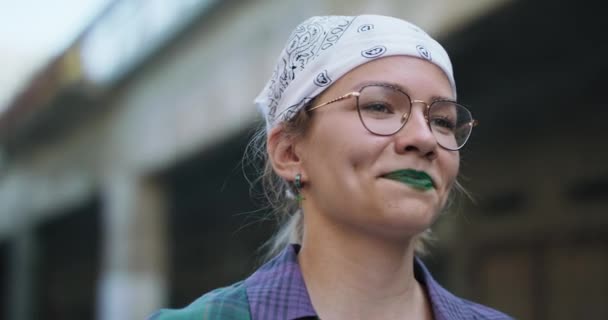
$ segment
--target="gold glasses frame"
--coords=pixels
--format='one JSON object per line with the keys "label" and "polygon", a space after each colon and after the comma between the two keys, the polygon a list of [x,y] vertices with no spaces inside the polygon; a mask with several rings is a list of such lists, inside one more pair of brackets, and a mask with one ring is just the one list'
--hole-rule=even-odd
{"label": "gold glasses frame", "polygon": [[407,112],[402,115],[402,123],[400,127],[392,133],[386,134],[380,134],[368,128],[363,119],[361,113],[358,100],[363,90],[368,87],[375,86],[386,87],[398,91],[406,96],[410,102],[410,107],[417,103],[425,104],[424,116],[430,131],[433,132],[429,119],[430,110],[432,105],[438,102],[451,102],[465,109],[471,116],[471,120],[464,124],[470,126],[470,130],[465,140],[456,148],[447,148],[437,141],[438,145],[447,150],[456,151],[462,148],[468,140],[472,132],[472,128],[478,125],[479,121],[472,118],[472,115],[470,111],[466,106],[451,100],[443,99],[435,100],[430,103],[422,100],[411,99],[409,95],[400,88],[392,85],[381,83],[373,83],[362,86],[358,91],[353,91],[328,101],[314,106],[307,109],[308,112],[349,98],[355,97],[357,100],[357,109],[361,123],[372,134],[380,136],[391,136],[397,133],[406,125],[410,112]]}

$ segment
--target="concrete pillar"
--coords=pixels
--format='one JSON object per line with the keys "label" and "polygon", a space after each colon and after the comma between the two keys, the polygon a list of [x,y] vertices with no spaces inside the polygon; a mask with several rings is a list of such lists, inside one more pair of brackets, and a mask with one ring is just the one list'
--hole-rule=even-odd
{"label": "concrete pillar", "polygon": [[30,228],[21,228],[14,236],[11,240],[10,251],[10,270],[8,300],[7,319],[20,320],[27,320],[34,319],[35,295],[34,297],[35,287],[35,278],[38,253],[35,236]]}
{"label": "concrete pillar", "polygon": [[103,193],[103,266],[98,286],[99,298],[97,317],[101,320],[143,319],[154,310],[167,304],[167,283],[166,279],[167,253],[166,194],[157,180],[119,174],[114,174],[105,182]]}

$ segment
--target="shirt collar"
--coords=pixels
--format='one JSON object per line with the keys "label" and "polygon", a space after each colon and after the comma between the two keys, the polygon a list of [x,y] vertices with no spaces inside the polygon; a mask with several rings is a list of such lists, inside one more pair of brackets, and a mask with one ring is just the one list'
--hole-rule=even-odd
{"label": "shirt collar", "polygon": [[296,257],[300,247],[299,245],[291,245],[286,248],[277,256],[265,264],[249,277],[245,280],[245,284],[249,301],[252,320],[291,320],[306,317],[316,317],[317,315],[313,307]]}
{"label": "shirt collar", "polygon": [[420,258],[415,257],[414,262],[414,269],[415,277],[419,282],[425,286],[429,299],[431,303],[435,320],[451,320],[466,319],[466,315],[470,314],[470,310],[468,310],[468,306],[464,304],[462,300],[449,292],[436,282],[429,271]]}
{"label": "shirt collar", "polygon": [[[316,312],[313,307],[296,257],[301,246],[293,244],[286,248],[277,256],[265,264],[253,274],[245,280],[245,284],[249,301],[252,320],[277,320],[282,319],[293,320],[308,317],[317,317]],[[414,270],[416,279],[426,287],[433,311],[435,320],[464,319],[470,312],[462,300],[447,291],[435,281],[426,267],[417,256],[414,260]]]}

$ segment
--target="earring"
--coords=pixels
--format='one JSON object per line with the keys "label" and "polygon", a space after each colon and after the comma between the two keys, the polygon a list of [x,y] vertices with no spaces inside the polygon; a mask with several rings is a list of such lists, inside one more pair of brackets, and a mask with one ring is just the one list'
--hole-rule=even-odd
{"label": "earring", "polygon": [[301,175],[300,173],[297,173],[295,177],[294,185],[297,192],[296,197],[298,204],[301,204],[302,200],[304,200],[304,198],[301,193],[302,186]]}

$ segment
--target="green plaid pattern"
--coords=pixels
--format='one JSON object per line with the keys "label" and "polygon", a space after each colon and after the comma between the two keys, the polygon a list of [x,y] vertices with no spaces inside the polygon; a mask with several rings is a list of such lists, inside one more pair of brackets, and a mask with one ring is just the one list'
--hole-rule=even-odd
{"label": "green plaid pattern", "polygon": [[150,316],[147,320],[244,320],[251,320],[246,290],[241,281],[227,287],[216,289],[202,296],[183,309],[162,309]]}

